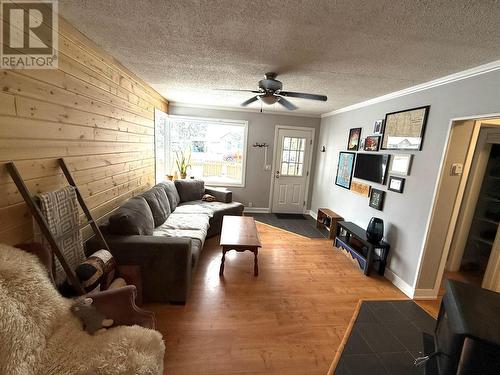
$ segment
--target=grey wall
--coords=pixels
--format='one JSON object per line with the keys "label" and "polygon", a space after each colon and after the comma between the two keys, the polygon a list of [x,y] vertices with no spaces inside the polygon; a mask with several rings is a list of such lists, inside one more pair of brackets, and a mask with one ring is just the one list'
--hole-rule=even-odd
{"label": "grey wall", "polygon": [[[272,164],[273,149],[274,145],[275,126],[279,125],[311,127],[316,129],[316,138],[313,150],[313,167],[315,161],[318,135],[320,124],[320,119],[316,118],[281,115],[266,113],[219,110],[185,107],[172,104],[169,107],[169,114],[174,115],[204,117],[223,119],[244,120],[248,121],[248,137],[247,160],[245,186],[244,188],[231,187],[234,199],[241,202],[247,206],[248,202],[252,202],[254,207],[265,208],[269,208],[269,198],[271,178],[271,171],[264,171],[264,149],[251,147],[256,142],[269,144],[268,153],[268,163]],[[312,194],[312,188],[310,185],[309,190],[309,197],[307,201],[309,206]],[[313,170],[310,180],[311,186],[314,179]]]}
{"label": "grey wall", "polygon": [[[440,164],[444,152],[446,139],[452,118],[495,113],[500,113],[500,70],[434,88],[322,119],[318,146],[326,145],[327,153],[319,153],[317,158],[311,209],[315,211],[320,207],[329,207],[349,220],[365,228],[372,215],[384,219],[386,230],[386,239],[391,243],[390,269],[410,286],[414,284],[418,270],[418,264],[423,248],[426,227],[431,210],[432,202]],[[371,184],[386,191],[385,206],[383,212],[368,207],[368,199],[355,194],[334,184],[339,151],[346,150],[349,128],[362,127],[362,138],[372,133],[374,120],[384,118],[386,113],[424,105],[431,105],[422,151],[412,152],[414,156],[411,172],[407,178],[403,194],[387,191],[386,186]],[[445,231],[432,249],[428,249],[427,254],[442,252]],[[428,280],[420,280],[418,285],[432,286],[437,273],[427,273]],[[424,259],[422,263],[437,270],[437,264],[429,264]],[[392,154],[395,151],[380,151]]]}

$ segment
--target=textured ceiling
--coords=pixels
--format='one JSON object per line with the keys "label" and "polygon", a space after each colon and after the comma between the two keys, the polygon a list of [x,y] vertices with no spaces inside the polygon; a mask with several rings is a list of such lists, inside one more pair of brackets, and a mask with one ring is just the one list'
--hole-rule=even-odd
{"label": "textured ceiling", "polygon": [[[297,99],[291,99],[299,108],[298,113],[320,114],[489,62],[500,59],[500,2],[492,0],[366,0],[324,1],[270,0],[172,1],[150,0],[60,0],[60,13],[81,31],[151,85],[172,102],[235,107],[252,94],[218,92],[215,88],[254,89],[265,71],[277,71],[285,90],[326,94],[329,98],[326,103]],[[277,104],[267,110],[281,110]],[[259,108],[259,103],[255,103],[249,107]]]}

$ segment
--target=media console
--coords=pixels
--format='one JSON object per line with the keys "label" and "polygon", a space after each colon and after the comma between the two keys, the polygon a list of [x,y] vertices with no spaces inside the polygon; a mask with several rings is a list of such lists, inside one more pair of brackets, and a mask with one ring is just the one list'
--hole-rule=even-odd
{"label": "media console", "polygon": [[369,274],[371,265],[376,263],[378,274],[383,275],[384,273],[388,254],[390,249],[390,245],[384,241],[381,241],[377,244],[370,243],[367,238],[366,231],[352,222],[340,221],[337,224],[337,231],[335,239],[333,243],[334,247],[343,249],[349,253],[358,263],[365,275]]}

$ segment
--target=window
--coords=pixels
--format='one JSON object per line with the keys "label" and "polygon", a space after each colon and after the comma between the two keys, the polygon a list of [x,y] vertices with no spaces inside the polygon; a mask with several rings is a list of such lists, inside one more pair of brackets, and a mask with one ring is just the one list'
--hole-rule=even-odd
{"label": "window", "polygon": [[159,130],[155,133],[162,139],[155,142],[157,147],[156,166],[158,181],[164,180],[166,175],[173,175],[179,172],[176,161],[183,157],[189,162],[188,176],[203,180],[209,185],[236,186],[244,186],[246,154],[247,122],[241,121],[221,120],[200,118],[170,116],[164,125],[164,131]]}
{"label": "window", "polygon": [[289,137],[285,136],[283,140],[281,167],[281,175],[288,176],[297,176],[299,177],[303,175],[303,169],[305,146],[306,138]]}

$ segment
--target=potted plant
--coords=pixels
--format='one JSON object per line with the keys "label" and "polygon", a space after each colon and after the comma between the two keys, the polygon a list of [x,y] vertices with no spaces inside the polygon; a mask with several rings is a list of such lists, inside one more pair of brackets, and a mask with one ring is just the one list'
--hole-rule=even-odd
{"label": "potted plant", "polygon": [[176,152],[176,162],[178,170],[180,174],[181,179],[185,179],[187,175],[187,169],[192,167],[190,163],[191,157],[190,153],[186,156],[183,151],[179,151],[181,152]]}

